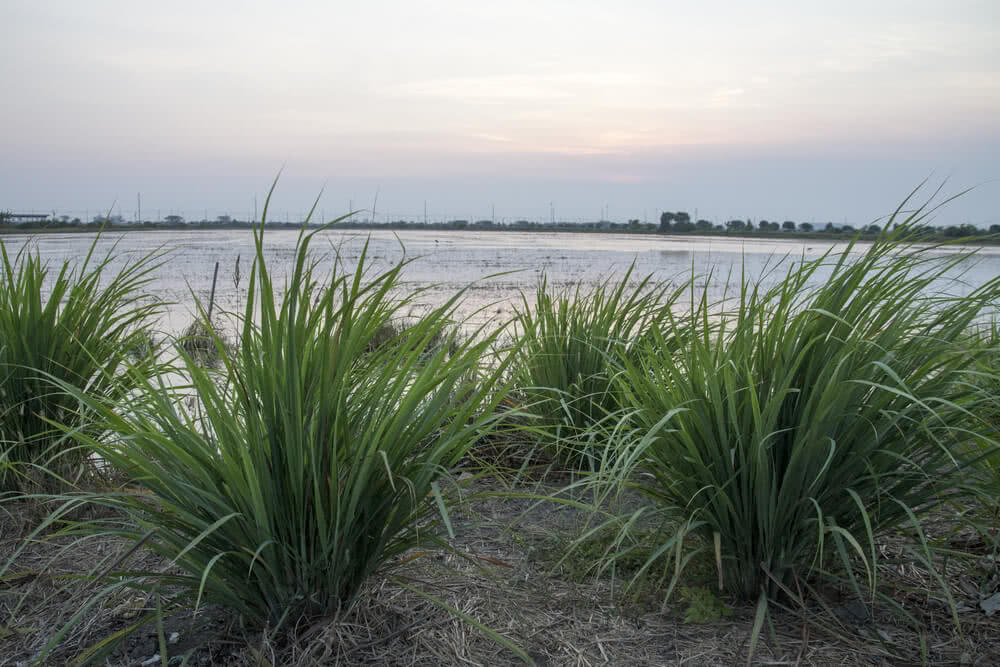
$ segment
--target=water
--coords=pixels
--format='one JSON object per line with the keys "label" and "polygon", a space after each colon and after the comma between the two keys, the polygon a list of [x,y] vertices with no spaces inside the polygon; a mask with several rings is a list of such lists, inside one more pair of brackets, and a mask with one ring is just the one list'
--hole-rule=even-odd
{"label": "water", "polygon": [[[312,247],[323,275],[330,270],[336,255],[352,270],[368,242],[368,262],[373,270],[385,270],[405,257],[414,259],[403,270],[404,289],[428,288],[413,306],[413,313],[442,303],[462,289],[467,289],[460,314],[472,317],[472,323],[510,318],[522,292],[530,298],[540,276],[544,273],[554,288],[572,288],[581,283],[585,286],[607,276],[623,274],[634,261],[636,279],[651,273],[658,279],[682,283],[694,272],[713,300],[722,296],[730,276],[738,282],[741,272],[753,280],[778,263],[815,258],[831,249],[840,250],[847,244],[801,239],[724,239],[707,237],[577,233],[433,231],[325,231],[318,234]],[[98,241],[99,255],[115,244],[121,257],[136,258],[163,246],[172,249],[165,264],[154,273],[149,292],[171,303],[160,325],[164,332],[177,334],[191,321],[196,311],[195,298],[208,303],[215,263],[220,262],[215,308],[233,311],[245,304],[248,276],[254,255],[253,238],[249,230],[189,231],[138,231],[108,233]],[[83,258],[95,237],[91,233],[37,235],[29,240],[50,263]],[[942,290],[962,295],[1000,274],[1000,248],[987,247],[963,266],[962,281],[941,285]],[[265,233],[265,257],[277,285],[293,267],[297,231],[276,229]],[[21,234],[0,237],[12,253],[30,239]],[[237,256],[240,260],[241,281],[237,287],[234,276]],[[784,271],[772,272],[765,282],[774,282]],[[858,244],[856,253],[868,248],[866,244]]]}

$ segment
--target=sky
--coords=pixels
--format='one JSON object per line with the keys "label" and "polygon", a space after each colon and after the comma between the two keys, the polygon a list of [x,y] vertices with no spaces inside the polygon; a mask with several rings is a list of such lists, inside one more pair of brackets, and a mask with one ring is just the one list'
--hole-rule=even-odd
{"label": "sky", "polygon": [[154,3],[114,1],[3,0],[0,11],[0,210],[52,212],[82,217],[112,210],[129,219],[179,214],[191,219],[252,215],[281,171],[269,214],[274,219],[300,219],[313,203],[327,220],[357,208],[379,218],[458,219],[657,220],[660,212],[682,210],[720,223],[731,218],[866,223],[890,213],[919,183],[928,182],[913,201],[974,188],[935,213],[936,224],[1000,224],[1000,3],[995,0],[766,1],[578,0],[296,2],[216,1]]}

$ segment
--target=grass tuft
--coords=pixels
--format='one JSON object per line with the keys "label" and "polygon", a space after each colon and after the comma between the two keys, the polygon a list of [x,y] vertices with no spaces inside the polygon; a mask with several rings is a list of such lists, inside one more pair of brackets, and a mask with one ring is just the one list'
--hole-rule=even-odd
{"label": "grass tuft", "polygon": [[559,459],[584,468],[592,466],[603,457],[600,448],[587,433],[622,407],[620,391],[615,379],[637,343],[656,329],[680,291],[669,292],[669,283],[655,283],[651,274],[633,283],[633,264],[619,280],[605,279],[585,293],[579,286],[571,292],[552,292],[544,276],[538,283],[533,304],[522,294],[522,307],[517,309],[515,323],[520,341],[518,360],[515,367],[516,385],[521,393],[527,410],[539,416],[536,429],[548,443],[549,450]]}
{"label": "grass tuft", "polygon": [[[338,261],[327,279],[318,280],[309,247],[316,233],[300,232],[294,270],[284,286],[276,286],[264,258],[265,233],[259,227],[254,233],[256,249],[241,332],[233,354],[222,356],[223,373],[204,369],[191,354],[181,354],[197,403],[190,409],[182,394],[149,381],[140,397],[123,409],[66,387],[73,396],[101,414],[107,429],[120,435],[113,443],[82,436],[82,442],[130,473],[144,491],[120,493],[95,499],[125,510],[134,527],[89,526],[130,536],[177,566],[168,574],[132,573],[131,585],[146,589],[168,584],[172,601],[195,606],[207,601],[226,607],[253,624],[273,629],[290,627],[304,617],[335,616],[351,605],[369,576],[398,562],[403,553],[416,546],[440,543],[441,526],[451,529],[439,481],[494,424],[496,403],[504,397],[497,384],[507,362],[484,364],[482,357],[494,340],[491,334],[463,340],[448,332],[459,295],[397,334],[398,345],[377,345],[381,331],[410,304],[394,297],[403,263],[376,275],[367,270],[367,244],[352,272]],[[444,338],[449,344],[427,352],[430,341]],[[219,347],[218,334],[207,332]]]}
{"label": "grass tuft", "polygon": [[[657,553],[674,553],[679,569],[687,537],[698,536],[705,552],[716,557],[720,588],[741,599],[762,601],[788,596],[814,575],[837,569],[861,597],[877,586],[877,536],[902,525],[918,528],[920,518],[948,500],[966,498],[972,491],[966,475],[978,454],[969,441],[991,441],[986,429],[969,430],[970,408],[981,396],[967,380],[977,354],[965,344],[967,331],[1000,296],[1000,277],[960,299],[940,291],[968,260],[966,253],[945,255],[906,243],[907,233],[927,214],[922,207],[859,255],[854,247],[790,265],[783,280],[773,289],[743,278],[737,298],[715,305],[692,289],[690,310],[671,317],[663,332],[684,345],[655,344],[623,373],[621,386],[638,425],[629,438],[616,478],[622,483],[641,469],[651,481],[641,486],[654,501],[682,517],[680,529],[664,538]],[[861,576],[856,578],[853,563],[861,563]]]}
{"label": "grass tuft", "polygon": [[79,400],[56,387],[51,380],[72,384],[97,400],[114,403],[123,399],[157,367],[149,329],[162,307],[143,293],[152,273],[162,262],[164,253],[158,250],[137,259],[122,258],[113,247],[100,257],[96,248],[102,237],[98,233],[81,263],[66,261],[54,272],[27,243],[12,258],[4,241],[0,241],[0,427],[0,491],[24,491],[70,483],[92,469],[89,448],[75,445],[53,422],[96,439],[103,429]]}

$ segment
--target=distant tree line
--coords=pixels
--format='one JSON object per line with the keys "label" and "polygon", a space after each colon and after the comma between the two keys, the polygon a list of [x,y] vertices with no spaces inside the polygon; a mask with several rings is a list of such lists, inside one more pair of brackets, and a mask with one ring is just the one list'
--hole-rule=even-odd
{"label": "distant tree line", "polygon": [[[753,236],[772,234],[802,234],[820,237],[824,235],[852,235],[875,236],[883,230],[879,224],[855,226],[830,222],[818,224],[807,222],[732,219],[720,225],[705,219],[692,220],[690,213],[665,211],[660,216],[659,225],[630,218],[627,223],[617,223],[605,220],[584,223],[517,220],[503,224],[487,219],[474,220],[458,219],[439,222],[420,222],[403,220],[375,223],[364,220],[347,220],[336,223],[338,228],[355,229],[463,230],[608,232],[646,234],[692,234]],[[181,215],[167,215],[160,221],[127,222],[121,215],[96,215],[87,223],[76,217],[62,216],[26,221],[17,221],[17,214],[0,209],[0,232],[64,229],[94,230],[103,226],[154,229],[213,229],[224,228],[233,229],[250,228],[253,223],[222,215],[212,220],[187,221]],[[1000,238],[986,238],[992,235],[1000,235],[1000,224],[992,224],[987,231],[969,223],[944,227],[924,225],[913,230],[914,237],[927,241],[963,238],[973,238],[1000,243]],[[267,226],[275,228],[298,228],[302,222],[280,222],[268,221]]]}
{"label": "distant tree line", "polygon": [[[780,222],[761,219],[755,222],[751,219],[735,219],[726,221],[725,224],[716,224],[704,219],[693,221],[688,213],[683,211],[675,212],[666,211],[661,214],[657,233],[664,234],[704,233],[719,233],[749,235],[760,233],[788,232],[851,235],[859,233],[863,235],[876,235],[882,232],[882,226],[873,223],[857,228],[851,225],[828,222],[822,225],[815,225],[809,222],[798,223],[788,220]],[[936,227],[929,225],[918,226],[914,231],[914,236],[931,240],[935,238],[958,238],[979,237],[1000,234],[1000,224],[992,224],[987,231],[969,223],[945,227]]]}

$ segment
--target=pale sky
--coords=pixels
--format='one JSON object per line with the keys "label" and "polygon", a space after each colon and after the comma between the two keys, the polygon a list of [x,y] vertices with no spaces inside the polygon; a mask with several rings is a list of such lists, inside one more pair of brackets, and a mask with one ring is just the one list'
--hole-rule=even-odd
{"label": "pale sky", "polygon": [[244,218],[283,165],[273,216],[297,218],[325,187],[319,208],[328,217],[370,206],[378,191],[377,216],[422,218],[425,200],[430,218],[549,219],[551,207],[559,219],[633,218],[654,220],[661,210],[683,210],[721,222],[730,218],[863,223],[889,212],[921,179],[948,180],[946,191],[977,188],[939,213],[938,223],[1000,224],[1000,4],[999,0],[761,1],[411,1],[185,2],[2,0],[0,18],[0,209],[94,215],[111,207],[131,219],[140,192],[144,218],[176,212],[192,219],[223,214]]}

